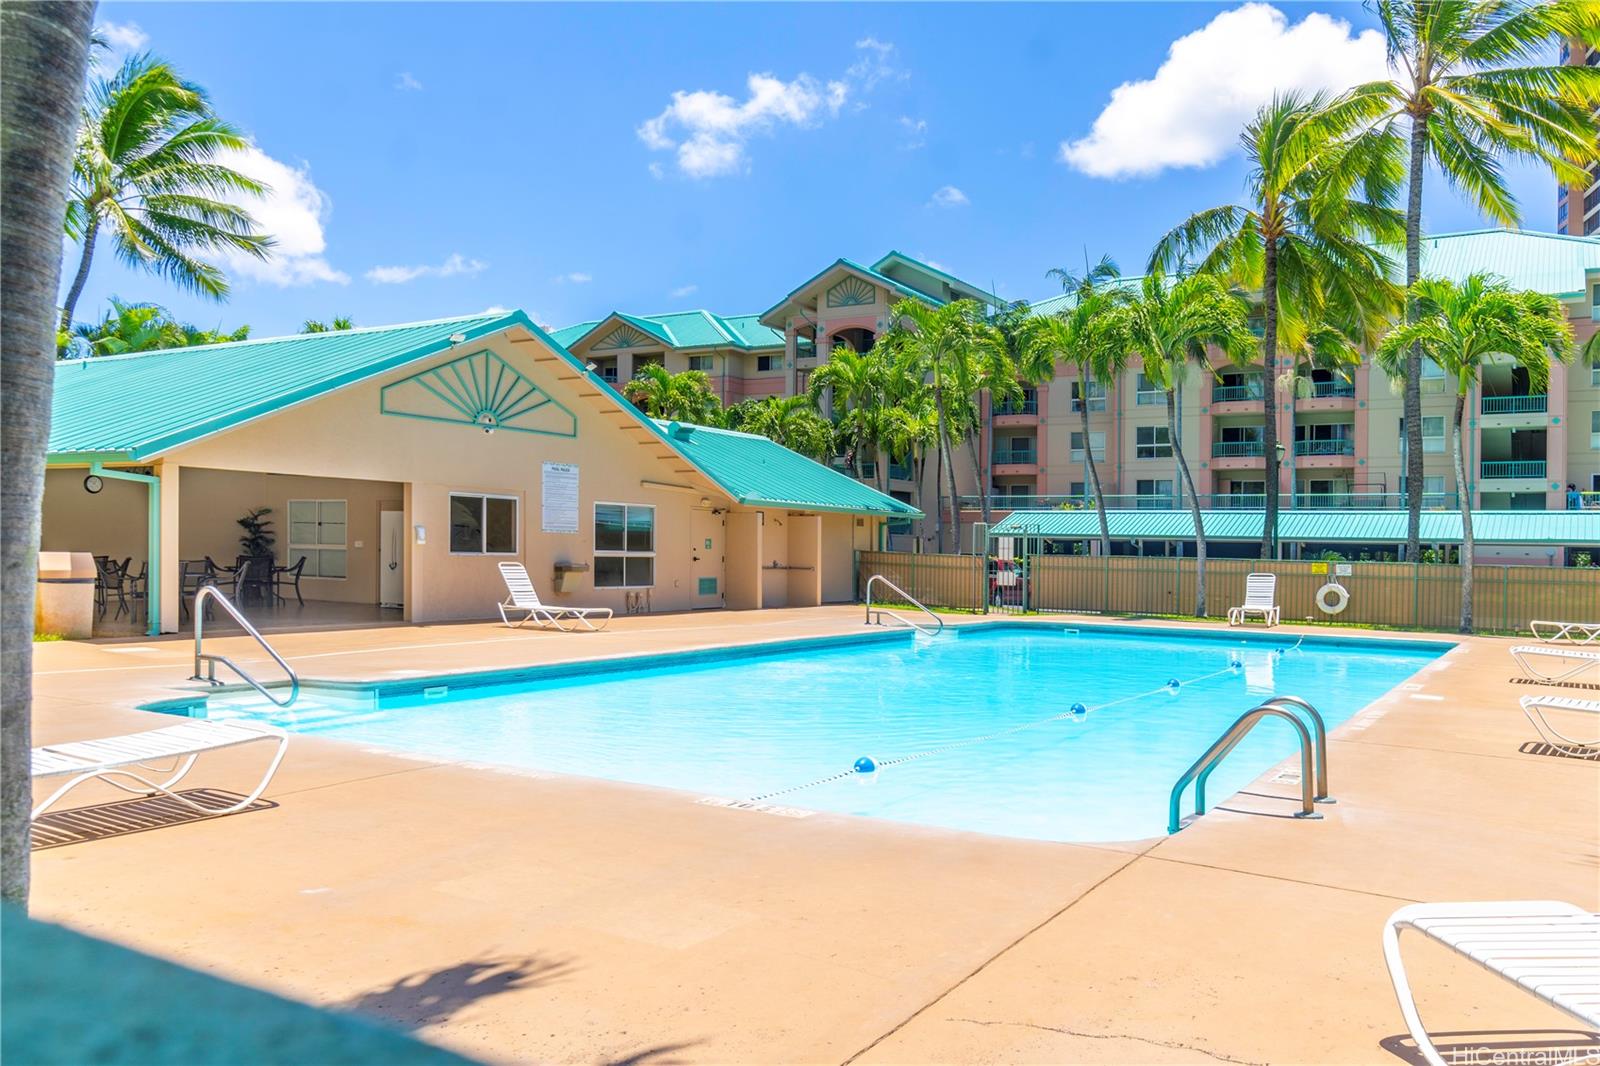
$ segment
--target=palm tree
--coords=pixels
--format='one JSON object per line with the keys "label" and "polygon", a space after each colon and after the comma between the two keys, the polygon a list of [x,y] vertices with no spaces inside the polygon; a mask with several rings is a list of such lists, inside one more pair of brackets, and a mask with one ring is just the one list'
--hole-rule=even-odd
{"label": "palm tree", "polygon": [[1322,96],[1290,94],[1276,96],[1259,110],[1240,138],[1248,165],[1246,204],[1218,206],[1193,215],[1161,239],[1150,259],[1151,273],[1177,269],[1192,255],[1199,255],[1199,271],[1216,274],[1261,295],[1266,510],[1261,555],[1270,558],[1275,548],[1278,495],[1276,360],[1286,338],[1281,327],[1304,328],[1309,321],[1325,322],[1356,336],[1375,316],[1389,312],[1399,295],[1386,275],[1386,259],[1367,242],[1398,239],[1402,228],[1400,214],[1390,208],[1401,175],[1396,159],[1369,138],[1360,137],[1374,117],[1372,102],[1344,96],[1329,105]]}
{"label": "palm tree", "polygon": [[[1410,293],[1419,279],[1424,174],[1430,161],[1451,185],[1498,225],[1515,226],[1520,213],[1500,168],[1506,157],[1533,158],[1552,168],[1561,183],[1586,187],[1591,181],[1584,168],[1600,159],[1593,113],[1600,100],[1600,69],[1583,65],[1550,65],[1546,58],[1552,37],[1600,43],[1600,19],[1593,0],[1537,0],[1527,3],[1498,0],[1377,0],[1394,79],[1356,87],[1351,94],[1376,102],[1383,118],[1372,127],[1396,155],[1406,158],[1405,283]],[[1403,364],[1408,516],[1406,559],[1420,559],[1420,525],[1423,496],[1423,450],[1420,388],[1422,352],[1414,349]],[[1413,323],[1421,312],[1414,300],[1407,300],[1406,320]]]}
{"label": "palm tree", "polygon": [[1551,361],[1565,361],[1572,351],[1573,335],[1559,299],[1541,293],[1514,290],[1482,274],[1472,275],[1459,284],[1446,280],[1422,279],[1408,295],[1419,311],[1414,321],[1398,326],[1382,339],[1374,357],[1380,366],[1396,377],[1417,348],[1440,367],[1456,386],[1451,425],[1452,457],[1462,523],[1460,632],[1472,632],[1473,550],[1470,485],[1464,468],[1461,434],[1466,402],[1483,369],[1494,357],[1504,357],[1526,370],[1531,390],[1543,391],[1547,386]]}
{"label": "palm tree", "polygon": [[792,450],[824,463],[834,454],[834,427],[816,408],[807,395],[787,397],[771,396],[756,400],[746,400],[729,411],[729,428],[764,436]]}
{"label": "palm tree", "polygon": [[903,397],[886,410],[886,442],[890,458],[903,458],[910,463],[916,504],[919,510],[926,512],[923,499],[927,459],[930,449],[936,450],[939,438],[937,414],[930,389],[922,388]]}
{"label": "palm tree", "polygon": [[113,296],[110,309],[99,323],[79,323],[73,328],[72,344],[60,346],[68,350],[86,347],[91,356],[116,355],[242,340],[248,337],[250,326],[242,326],[230,333],[202,329],[176,320],[162,307],[152,304],[128,304]]}
{"label": "palm tree", "polygon": [[5,41],[0,77],[6,87],[0,99],[0,200],[4,205],[4,225],[0,227],[0,498],[0,640],[6,652],[0,659],[0,898],[26,910],[29,888],[31,782],[30,773],[33,624],[41,509],[54,377],[54,306],[61,270],[60,232],[70,176],[76,105],[85,74],[95,5],[85,4],[7,4],[0,7],[0,38]]}
{"label": "palm tree", "polygon": [[685,371],[673,374],[658,364],[650,363],[640,367],[632,380],[624,384],[622,391],[625,397],[637,407],[651,417],[698,424],[712,424],[721,405],[711,388],[709,379],[703,371]]}
{"label": "palm tree", "polygon": [[1144,375],[1165,392],[1169,441],[1188,496],[1195,529],[1197,566],[1195,615],[1207,616],[1205,573],[1207,545],[1197,489],[1183,450],[1177,422],[1176,392],[1193,364],[1212,374],[1208,346],[1218,348],[1232,362],[1242,366],[1254,356],[1256,345],[1245,304],[1213,274],[1182,275],[1170,283],[1161,275],[1153,273],[1145,278],[1137,298],[1124,305],[1104,313],[1118,324],[1114,334],[1126,337],[1129,352],[1141,358]]}
{"label": "palm tree", "polygon": [[862,453],[871,451],[876,466],[881,466],[879,453],[883,426],[878,413],[882,409],[886,354],[877,350],[859,354],[847,346],[841,345],[835,348],[829,361],[815,368],[810,377],[808,390],[811,401],[820,408],[823,396],[830,390],[836,404],[835,413],[841,434],[847,442],[854,475],[860,480],[862,473]]}
{"label": "palm tree", "polygon": [[300,332],[306,334],[341,331],[350,330],[356,328],[352,318],[345,316],[337,316],[326,322],[312,319],[304,320]]}
{"label": "palm tree", "polygon": [[[1025,329],[1035,316],[1027,301],[1015,301],[993,311],[987,318],[987,323],[995,330],[1005,357],[1000,365],[1008,366],[1012,371],[1008,378],[992,382],[986,407],[980,400],[978,414],[985,432],[982,467],[978,466],[974,454],[974,462],[981,488],[981,513],[986,529],[991,522],[994,442],[994,412],[997,407],[1021,401],[1023,394],[1023,377],[1019,371]],[[968,441],[975,454],[977,437],[972,435]]]}
{"label": "palm tree", "polygon": [[1286,345],[1285,369],[1278,382],[1279,389],[1288,396],[1292,425],[1297,400],[1314,396],[1316,372],[1324,372],[1346,382],[1352,382],[1354,370],[1362,363],[1362,348],[1341,330],[1331,326],[1313,324],[1302,331],[1299,343]]}
{"label": "palm tree", "polygon": [[[889,342],[912,358],[930,378],[938,430],[937,463],[947,475],[956,550],[960,549],[960,518],[952,433],[977,426],[975,397],[980,389],[1004,379],[1005,351],[997,330],[982,319],[981,306],[974,300],[959,300],[935,307],[916,299],[902,299],[889,309],[893,332]],[[943,506],[936,506],[936,548],[944,551]],[[987,496],[988,486],[980,486],[980,491]]]}
{"label": "palm tree", "polygon": [[66,217],[66,236],[81,243],[80,260],[62,309],[60,330],[67,331],[86,281],[101,229],[106,228],[118,257],[129,266],[148,270],[190,291],[221,300],[230,289],[219,267],[196,256],[200,252],[231,249],[264,260],[274,241],[255,231],[255,219],[228,198],[263,195],[267,187],[217,159],[224,153],[249,147],[244,135],[214,114],[203,89],[182,80],[170,66],[146,54],[129,57],[113,77],[96,80],[82,115]]}
{"label": "palm tree", "polygon": [[1055,315],[1032,317],[1024,327],[1019,360],[1019,377],[1034,385],[1053,380],[1058,361],[1070,362],[1077,370],[1080,393],[1078,404],[1081,416],[1089,487],[1094,497],[1099,524],[1102,555],[1111,554],[1108,517],[1090,439],[1090,390],[1094,381],[1115,382],[1127,368],[1126,340],[1109,327],[1115,320],[1104,312],[1128,297],[1125,291],[1111,286],[1121,274],[1111,257],[1103,256],[1098,264],[1087,268],[1081,276],[1057,267],[1047,273],[1061,282],[1064,291],[1075,299]]}

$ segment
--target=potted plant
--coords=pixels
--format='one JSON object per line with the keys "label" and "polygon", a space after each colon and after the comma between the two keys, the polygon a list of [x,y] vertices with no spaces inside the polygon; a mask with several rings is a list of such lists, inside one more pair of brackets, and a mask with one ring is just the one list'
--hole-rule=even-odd
{"label": "potted plant", "polygon": [[249,573],[244,585],[238,590],[242,598],[251,588],[264,596],[271,582],[272,570],[276,563],[275,552],[275,534],[272,529],[272,522],[264,516],[272,514],[271,508],[255,508],[246,513],[236,521],[243,531],[239,539],[242,556],[249,560]]}

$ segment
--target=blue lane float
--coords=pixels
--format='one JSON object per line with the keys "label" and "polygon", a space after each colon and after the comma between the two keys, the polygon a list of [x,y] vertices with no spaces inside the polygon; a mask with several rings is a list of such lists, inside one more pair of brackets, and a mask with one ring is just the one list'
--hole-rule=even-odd
{"label": "blue lane float", "polygon": [[870,774],[876,772],[878,768],[876,763],[871,757],[863,756],[856,760],[853,766],[854,771],[859,774]]}
{"label": "blue lane float", "polygon": [[1071,714],[1079,716],[1087,714],[1087,708],[1083,703],[1079,702],[1073,704],[1070,709]]}

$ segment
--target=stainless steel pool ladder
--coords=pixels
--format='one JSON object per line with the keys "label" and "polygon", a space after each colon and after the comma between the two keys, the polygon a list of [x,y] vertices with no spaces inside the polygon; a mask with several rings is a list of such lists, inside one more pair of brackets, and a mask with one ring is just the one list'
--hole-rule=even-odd
{"label": "stainless steel pool ladder", "polygon": [[1183,826],[1179,811],[1183,792],[1192,781],[1195,785],[1195,816],[1206,812],[1205,790],[1210,774],[1259,722],[1271,717],[1286,719],[1296,731],[1300,746],[1301,810],[1293,816],[1300,818],[1319,818],[1314,804],[1335,802],[1328,793],[1326,728],[1322,715],[1308,702],[1296,696],[1276,696],[1240,716],[1175,783],[1169,798],[1169,833],[1177,833]]}
{"label": "stainless steel pool ladder", "polygon": [[[215,675],[217,663],[225,665],[259,693],[279,708],[287,708],[297,700],[300,687],[298,675],[260,633],[215,585],[203,585],[196,594],[193,607],[195,626],[194,673],[189,680],[205,681],[213,685],[222,685]],[[286,699],[280,700],[252,675],[226,656],[203,652],[204,608],[207,600],[215,600],[257,642],[288,676],[290,688]]]}
{"label": "stainless steel pool ladder", "polygon": [[[885,625],[884,617],[891,618],[924,634],[936,634],[942,631],[945,626],[943,619],[883,575],[875,574],[868,580],[866,588],[866,624]],[[931,626],[882,607],[874,608],[872,597],[873,585],[880,581],[896,594],[931,618],[934,624]]]}

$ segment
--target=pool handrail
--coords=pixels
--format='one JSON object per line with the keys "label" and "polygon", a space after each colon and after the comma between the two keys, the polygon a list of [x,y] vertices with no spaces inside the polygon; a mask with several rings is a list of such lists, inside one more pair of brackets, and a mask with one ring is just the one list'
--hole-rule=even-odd
{"label": "pool handrail", "polygon": [[1196,782],[1195,815],[1205,814],[1205,798],[1201,776],[1230,752],[1255,725],[1269,717],[1277,717],[1288,721],[1296,732],[1300,745],[1301,777],[1301,810],[1295,813],[1296,818],[1314,819],[1322,817],[1315,810],[1313,744],[1310,733],[1299,715],[1293,710],[1269,701],[1244,713],[1177,780],[1169,796],[1169,833],[1177,833],[1183,826],[1179,811],[1183,793],[1191,782]]}
{"label": "pool handrail", "polygon": [[[1299,697],[1291,696],[1276,696],[1264,701],[1263,705],[1283,705],[1290,709],[1305,712],[1310,721],[1310,733],[1314,742],[1314,800],[1319,803],[1332,803],[1337,802],[1328,795],[1326,727],[1321,715],[1310,703]],[[1241,734],[1228,749],[1220,753],[1212,763],[1200,773],[1196,781],[1196,798],[1202,805],[1207,781],[1214,768],[1243,738]]]}
{"label": "pool handrail", "polygon": [[[288,708],[299,696],[300,682],[297,674],[293,669],[225,595],[213,584],[201,585],[195,596],[193,606],[195,629],[194,673],[189,680],[207,682],[212,685],[222,685],[215,677],[216,664],[220,662],[230,669],[265,698],[280,708]],[[291,688],[286,699],[279,700],[253,676],[226,656],[203,652],[204,608],[207,600],[215,600],[267,653],[288,676]],[[202,663],[206,674],[202,677]]]}
{"label": "pool handrail", "polygon": [[873,585],[877,582],[881,582],[932,619],[935,625],[930,627],[882,607],[878,607],[876,624],[882,625],[882,616],[888,616],[924,634],[936,634],[942,632],[945,626],[943,619],[938,615],[882,574],[874,574],[868,580],[865,591],[866,616],[864,624],[875,624],[872,596]]}

